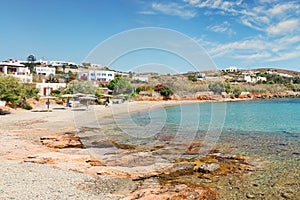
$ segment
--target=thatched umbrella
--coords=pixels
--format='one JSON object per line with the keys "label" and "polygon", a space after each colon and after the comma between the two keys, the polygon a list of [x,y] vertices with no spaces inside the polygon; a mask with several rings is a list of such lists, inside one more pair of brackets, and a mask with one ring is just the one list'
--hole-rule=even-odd
{"label": "thatched umbrella", "polygon": [[83,96],[78,98],[81,100],[85,100],[86,102],[86,104],[87,108],[88,108],[90,100],[91,101],[92,100],[96,100],[96,98],[92,96]]}

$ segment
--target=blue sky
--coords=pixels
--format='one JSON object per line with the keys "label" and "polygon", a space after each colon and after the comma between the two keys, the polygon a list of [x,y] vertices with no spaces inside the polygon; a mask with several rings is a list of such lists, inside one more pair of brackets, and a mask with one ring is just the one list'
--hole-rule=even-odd
{"label": "blue sky", "polygon": [[[190,37],[206,50],[218,68],[222,69],[231,65],[247,69],[261,67],[278,67],[300,71],[300,2],[288,0],[284,1],[276,0],[198,0],[155,1],[149,0],[55,0],[48,1],[44,0],[0,0],[1,9],[0,18],[1,29],[0,34],[0,59],[5,60],[9,58],[18,59],[25,59],[28,55],[33,54],[39,59],[75,61],[73,62],[80,63],[84,61],[87,55],[100,43],[112,36],[131,29],[147,27],[156,27],[165,28],[177,31]],[[183,67],[186,62],[180,62],[168,55],[151,52],[147,51],[128,55],[130,59],[121,59],[110,67],[127,70],[146,63],[159,63],[165,65],[171,65],[179,71],[189,71],[190,67]]]}

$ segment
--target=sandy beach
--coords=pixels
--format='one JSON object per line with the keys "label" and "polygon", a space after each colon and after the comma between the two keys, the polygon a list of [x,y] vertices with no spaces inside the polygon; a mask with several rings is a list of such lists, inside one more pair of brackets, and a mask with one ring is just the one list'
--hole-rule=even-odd
{"label": "sandy beach", "polygon": [[[109,107],[94,105],[74,109],[52,104],[50,112],[36,112],[45,110],[45,106],[36,107],[33,111],[29,111],[20,109],[12,110],[10,114],[0,116],[0,141],[2,145],[0,151],[0,174],[3,178],[0,183],[0,199],[140,199],[145,200],[154,198],[159,200],[172,199],[218,199],[218,192],[214,189],[226,185],[221,191],[225,198],[235,198],[237,194],[241,197],[250,198],[254,197],[250,192],[256,184],[250,181],[248,186],[238,186],[238,194],[232,192],[229,186],[233,180],[237,182],[244,179],[243,175],[262,169],[266,163],[241,154],[230,153],[230,146],[218,146],[205,156],[199,156],[199,151],[203,143],[199,140],[194,140],[189,143],[185,139],[177,142],[172,135],[159,134],[145,139],[131,136],[129,132],[120,133],[118,126],[119,119],[128,118],[130,114],[139,113],[170,106],[182,104],[193,104],[207,101],[188,101],[149,101],[127,102],[120,104],[114,104]],[[288,192],[278,195],[291,196]],[[206,183],[210,183],[215,187],[208,187]],[[245,193],[239,191],[244,187]],[[265,193],[272,196],[272,192]],[[198,180],[201,175],[201,184]],[[176,155],[181,155],[178,160]]]}
{"label": "sandy beach", "polygon": [[[20,109],[14,110],[9,114],[0,116],[0,141],[2,145],[0,152],[0,170],[2,179],[0,188],[1,194],[0,199],[119,199],[126,198],[125,192],[126,188],[115,189],[122,185],[129,180],[110,178],[106,179],[103,175],[106,184],[98,194],[88,189],[82,189],[86,182],[90,183],[95,181],[95,173],[98,169],[85,162],[94,159],[87,149],[77,148],[55,149],[43,146],[40,141],[41,137],[50,133],[77,132],[81,126],[90,126],[98,129],[108,123],[113,121],[115,117],[162,107],[174,105],[182,103],[196,103],[189,101],[185,102],[169,101],[162,102],[127,102],[123,104],[115,104],[109,107],[99,106],[89,106],[87,110],[75,111],[71,109],[59,109],[55,104],[52,108],[52,112],[34,112]],[[119,190],[120,192],[115,195],[111,195],[111,190]],[[38,109],[45,109],[45,107],[35,108]]]}

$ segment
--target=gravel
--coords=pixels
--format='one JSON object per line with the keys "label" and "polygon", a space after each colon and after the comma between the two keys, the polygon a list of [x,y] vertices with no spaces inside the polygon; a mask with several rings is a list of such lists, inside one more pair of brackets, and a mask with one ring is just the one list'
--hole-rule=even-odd
{"label": "gravel", "polygon": [[94,199],[109,200],[114,198],[105,196],[105,195],[98,192],[96,195],[94,191],[82,190],[77,186],[96,180],[94,178],[88,175],[65,170],[53,168],[49,166],[32,163],[19,163],[16,161],[7,160],[0,158],[0,200],[13,199],[46,199],[52,200],[57,199],[61,200],[66,199],[71,200],[76,199],[85,199],[83,200]]}

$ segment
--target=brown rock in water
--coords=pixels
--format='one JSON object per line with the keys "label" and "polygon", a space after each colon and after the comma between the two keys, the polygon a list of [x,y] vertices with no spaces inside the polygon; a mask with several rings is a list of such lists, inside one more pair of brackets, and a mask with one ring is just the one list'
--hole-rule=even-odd
{"label": "brown rock in water", "polygon": [[218,163],[207,163],[203,165],[197,169],[198,172],[209,173],[211,173],[219,169],[220,169],[220,164]]}
{"label": "brown rock in water", "polygon": [[131,150],[136,148],[134,145],[118,143],[118,142],[113,140],[109,140],[110,143],[112,144],[116,147],[122,149],[127,149]]}
{"label": "brown rock in water", "polygon": [[138,187],[136,191],[132,193],[129,197],[129,199],[150,200],[154,199],[159,200],[166,200],[171,199],[178,200],[182,199],[193,200],[202,200],[206,199],[213,200],[217,199],[217,192],[210,188],[205,186],[189,186],[184,184],[172,185],[163,185],[165,186],[160,185],[158,181],[155,179],[147,179]]}
{"label": "brown rock in water", "polygon": [[46,146],[52,148],[71,148],[69,147],[78,148],[82,148],[83,146],[82,142],[80,141],[80,137],[73,134],[68,134],[55,133],[51,134],[48,134],[40,138],[41,143]]}

